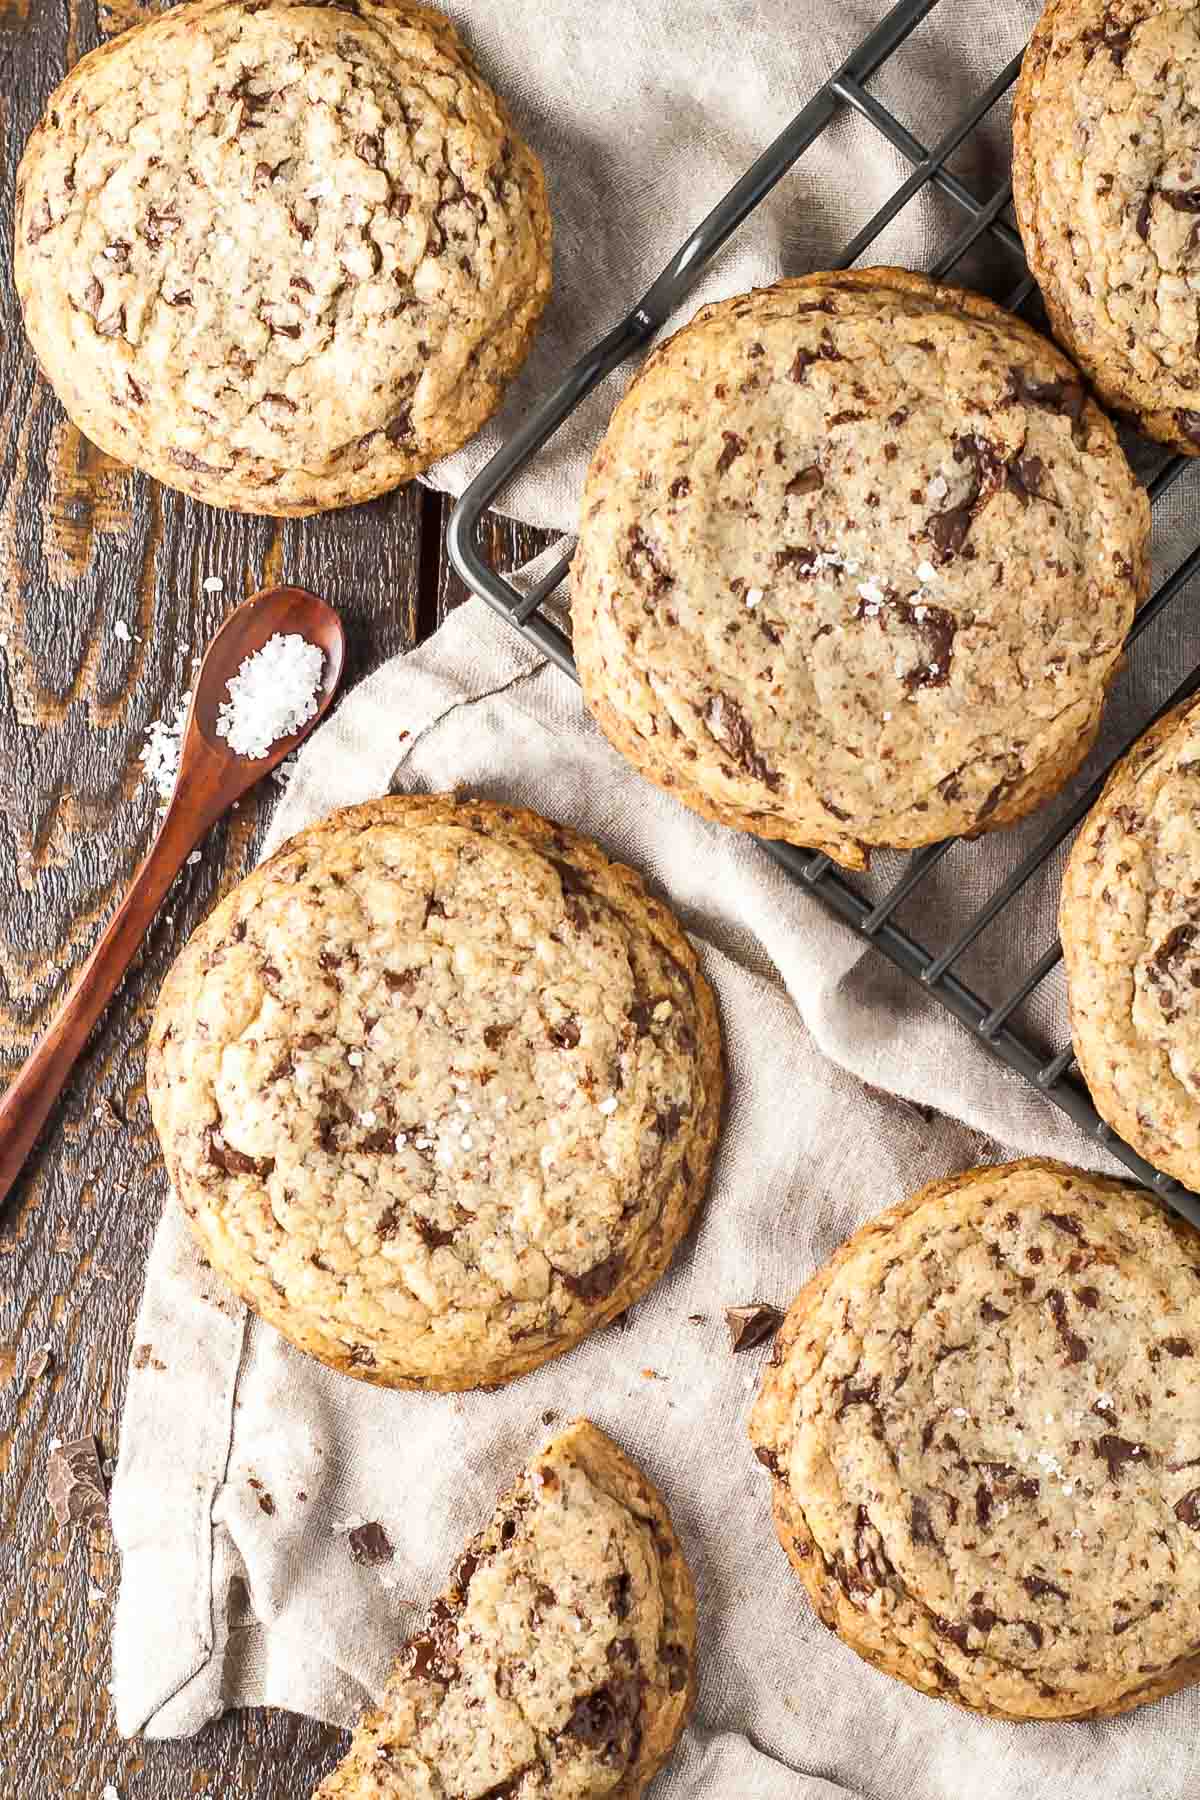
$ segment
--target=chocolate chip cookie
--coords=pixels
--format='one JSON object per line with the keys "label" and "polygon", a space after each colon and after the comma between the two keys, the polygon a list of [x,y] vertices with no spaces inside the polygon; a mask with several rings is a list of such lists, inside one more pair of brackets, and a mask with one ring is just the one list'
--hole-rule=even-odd
{"label": "chocolate chip cookie", "polygon": [[1148,502],[1072,365],[1024,324],[981,298],[902,271],[885,269],[805,277],[711,306],[651,356],[618,409],[588,476],[572,583],[576,654],[587,700],[604,732],[643,772],[709,818],[824,850],[847,866],[864,867],[871,845],[913,846],[1011,823],[1060,786],[1088,751],[1136,600],[1147,591]]}
{"label": "chocolate chip cookie", "polygon": [[1063,882],[1060,922],[1076,1056],[1100,1114],[1152,1164],[1200,1190],[1200,702],[1194,699],[1170,712],[1147,732],[1114,772],[1074,845]]}
{"label": "chocolate chip cookie", "polygon": [[1102,399],[1150,436],[1190,455],[1200,453],[1200,15],[1191,0],[1050,0],[1030,42],[1014,99],[1014,200],[1030,266],[1038,279],[1055,334],[1084,368]]}
{"label": "chocolate chip cookie", "polygon": [[751,1418],[755,1451],[772,1475],[775,1523],[782,1543],[820,1616],[863,1657],[921,1691],[994,1716],[1018,1719],[1084,1718],[1123,1712],[1200,1678],[1200,1418],[1193,1371],[1200,1353],[1200,1236],[1135,1187],[1042,1161],[971,1170],[925,1189],[859,1230],[801,1292],[782,1327]]}
{"label": "chocolate chip cookie", "polygon": [[622,1311],[662,1276],[706,1189],[723,1086],[716,1006],[686,936],[638,877],[575,833],[519,809],[437,795],[392,797],[337,813],[293,839],[227,897],[193,937],[165,981],[151,1035],[147,1069],[152,1112],[177,1194],[210,1262],[254,1308],[296,1345],[343,1371],[386,1386],[449,1390],[501,1382],[543,1363]]}
{"label": "chocolate chip cookie", "polygon": [[360,1724],[345,1762],[319,1788],[316,1800],[367,1800],[370,1795],[472,1795],[487,1800],[637,1800],[673,1750],[694,1694],[695,1604],[692,1581],[664,1503],[654,1487],[601,1430],[582,1419],[553,1439],[523,1474],[459,1562],[419,1635],[403,1648],[381,1706]]}
{"label": "chocolate chip cookie", "polygon": [[247,512],[295,516],[364,500],[395,487],[463,443],[489,417],[526,352],[550,288],[550,226],[541,167],[443,15],[409,0],[345,0],[315,7],[301,0],[192,0],[84,56],[53,96],[25,151],[16,184],[15,273],[27,331],[41,365],[72,420],[104,450],[201,500]]}

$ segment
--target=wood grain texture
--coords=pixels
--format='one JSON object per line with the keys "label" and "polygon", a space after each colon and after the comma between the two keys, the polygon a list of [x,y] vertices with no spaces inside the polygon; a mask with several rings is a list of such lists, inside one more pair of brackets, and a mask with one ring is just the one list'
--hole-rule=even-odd
{"label": "wood grain texture", "polygon": [[[340,608],[350,640],[346,684],[417,638],[423,519],[438,509],[414,489],[338,515],[286,523],[216,513],[159,488],[100,454],[68,424],[25,349],[12,282],[10,235],[16,162],[47,96],[80,53],[157,8],[116,0],[96,15],[95,0],[0,0],[0,1069],[10,1074],[21,1062],[114,907],[150,838],[154,803],[139,788],[138,752],[148,723],[170,710],[189,684],[192,661],[238,598],[283,580],[314,588]],[[158,986],[176,950],[208,908],[252,866],[274,795],[256,791],[208,838],[200,864],[185,868],[0,1218],[0,1800],[98,1800],[107,1782],[126,1800],[196,1800],[200,1794],[286,1800],[305,1798],[341,1750],[343,1735],[286,1713],[232,1713],[191,1742],[122,1742],[114,1732],[108,1695],[110,1614],[119,1571],[107,1529],[72,1533],[56,1528],[44,1494],[49,1441],[96,1433],[103,1457],[113,1456],[145,1260],[166,1187],[143,1089],[143,1043]],[[437,570],[434,552],[426,609],[432,621]],[[223,578],[222,593],[204,592],[207,575]],[[50,1346],[50,1365],[35,1375],[41,1346]]]}

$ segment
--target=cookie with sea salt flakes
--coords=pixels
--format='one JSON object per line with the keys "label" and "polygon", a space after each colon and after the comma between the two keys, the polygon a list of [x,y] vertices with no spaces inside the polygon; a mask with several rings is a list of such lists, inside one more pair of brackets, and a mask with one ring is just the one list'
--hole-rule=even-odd
{"label": "cookie with sea salt flakes", "polygon": [[577,834],[521,809],[436,795],[391,797],[336,813],[293,839],[222,902],[192,938],[164,983],[150,1039],[147,1077],[152,1111],[176,1193],[211,1264],[284,1337],[338,1369],[385,1386],[448,1390],[505,1382],[569,1348],[639,1298],[662,1275],[705,1193],[724,1083],[715,1002],[684,932],[637,877]]}
{"label": "cookie with sea salt flakes", "polygon": [[638,1800],[674,1747],[693,1701],[696,1619],[692,1580],[665,1505],[656,1489],[604,1432],[579,1419],[545,1446],[464,1553],[420,1633],[402,1649],[381,1704],[359,1725],[346,1758],[318,1789],[316,1800],[382,1800],[382,1796],[474,1796],[482,1800]]}
{"label": "cookie with sea salt flakes", "polygon": [[1147,590],[1148,505],[1103,417],[1065,357],[1024,324],[987,301],[898,269],[808,276],[710,306],[650,357],[617,410],[588,475],[572,583],[575,648],[586,699],[602,729],[642,772],[709,818],[824,850],[847,866],[864,866],[871,846],[912,846],[1012,823],[1057,789],[1087,754],[1136,602]]}
{"label": "cookie with sea salt flakes", "polygon": [[1013,99],[1013,200],[1030,267],[1038,279],[1054,333],[1086,371],[1100,398],[1145,433],[1188,455],[1200,455],[1200,230],[1200,132],[1200,11],[1192,0],[1049,0],[1031,39]]}
{"label": "cookie with sea salt flakes", "polygon": [[1194,1189],[1200,1189],[1200,812],[1200,701],[1192,699],[1173,709],[1147,731],[1114,771],[1074,845],[1062,886],[1060,923],[1076,1057],[1098,1110],[1149,1162]]}
{"label": "cookie with sea salt flakes", "polygon": [[933,1184],[858,1230],[799,1294],[780,1332],[753,1411],[750,1437],[771,1475],[778,1536],[819,1615],[861,1656],[923,1692],[996,1717],[1046,1720],[1114,1715],[1200,1679],[1200,1416],[1193,1372],[1200,1353],[1200,1235],[1136,1187],[1041,1160],[963,1172]]}
{"label": "cookie with sea salt flakes", "polygon": [[14,268],[26,329],[40,364],[73,422],[107,452],[208,503],[254,513],[300,515],[368,499],[400,484],[463,443],[490,416],[524,357],[550,288],[550,223],[541,168],[444,15],[410,0],[191,0],[85,55],[52,96],[17,172]]}

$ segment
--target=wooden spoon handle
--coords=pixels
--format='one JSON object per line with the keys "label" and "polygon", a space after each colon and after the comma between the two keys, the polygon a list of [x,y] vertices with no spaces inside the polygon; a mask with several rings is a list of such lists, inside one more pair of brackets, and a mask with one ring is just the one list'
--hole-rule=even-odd
{"label": "wooden spoon handle", "polygon": [[172,808],[119,907],[76,977],[44,1036],[0,1099],[0,1203],[8,1194],[89,1036],[122,979],[168,889],[190,851],[212,822],[211,818],[197,818],[193,810]]}

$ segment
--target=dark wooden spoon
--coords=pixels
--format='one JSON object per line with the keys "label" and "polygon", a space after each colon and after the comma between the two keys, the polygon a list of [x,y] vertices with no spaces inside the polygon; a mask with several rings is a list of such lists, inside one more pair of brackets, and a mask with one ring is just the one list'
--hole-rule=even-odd
{"label": "dark wooden spoon", "polygon": [[[171,800],[149,852],[111,921],[77,976],[47,1031],[0,1101],[0,1202],[7,1195],[90,1033],[119,984],[173,880],[193,849],[230,806],[298,747],[327,711],[343,672],[345,643],[341,619],[325,601],[303,588],[284,586],[265,590],[238,606],[221,628],[202,661],[182,737],[179,766]],[[264,757],[252,759],[238,755],[216,732],[218,714],[229,681],[245,659],[261,649],[274,634],[299,634],[322,649],[325,655],[316,715],[298,732],[276,741]]]}

